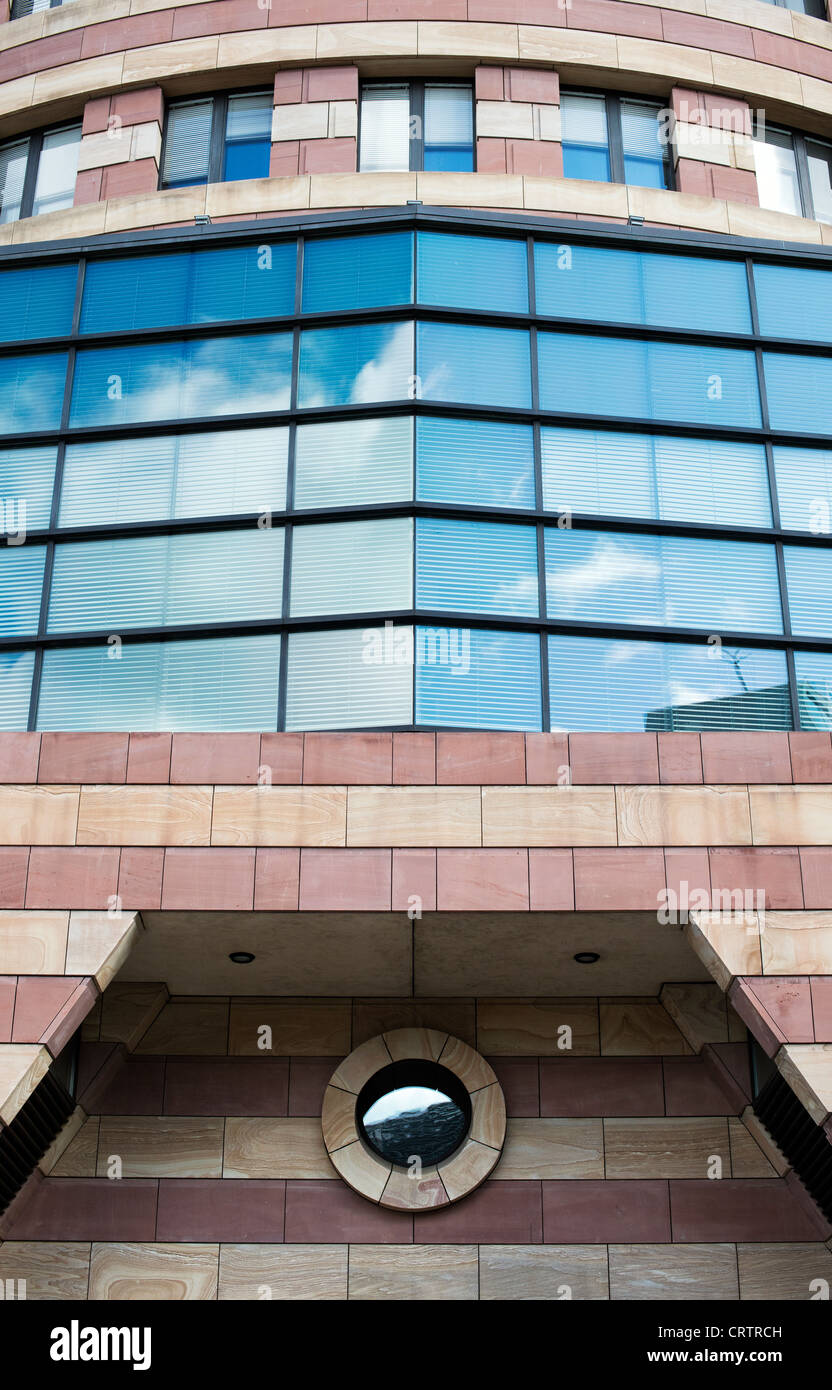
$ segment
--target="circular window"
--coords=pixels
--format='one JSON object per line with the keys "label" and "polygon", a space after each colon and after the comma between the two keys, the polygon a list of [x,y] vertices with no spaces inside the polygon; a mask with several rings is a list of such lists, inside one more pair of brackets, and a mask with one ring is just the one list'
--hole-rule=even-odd
{"label": "circular window", "polygon": [[382,1206],[402,1210],[426,1210],[454,1202],[481,1184],[498,1162],[505,1138],[505,1106],[502,1091],[489,1064],[471,1046],[445,1033],[429,1029],[398,1029],[371,1039],[354,1050],[335,1071],[326,1090],[322,1111],[323,1138],[332,1164],[354,1190]]}

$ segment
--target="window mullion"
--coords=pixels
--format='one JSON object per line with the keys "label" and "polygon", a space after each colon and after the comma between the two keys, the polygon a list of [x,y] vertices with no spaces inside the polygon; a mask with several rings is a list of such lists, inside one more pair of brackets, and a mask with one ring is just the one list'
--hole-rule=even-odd
{"label": "window mullion", "polygon": [[27,155],[26,171],[21,199],[20,215],[21,219],[31,216],[33,211],[35,190],[37,181],[38,171],[43,142],[43,132],[39,131],[29,136]]}
{"label": "window mullion", "polygon": [[228,96],[224,94],[213,98],[212,123],[208,167],[208,184],[222,182],[228,102]]}
{"label": "window mullion", "polygon": [[409,171],[422,171],[424,167],[425,132],[424,128],[425,112],[425,84],[421,82],[413,82],[409,84],[410,98],[409,162]]}
{"label": "window mullion", "polygon": [[797,169],[799,193],[804,216],[812,220],[815,216],[805,138],[802,134],[794,133],[792,137],[796,165]]}

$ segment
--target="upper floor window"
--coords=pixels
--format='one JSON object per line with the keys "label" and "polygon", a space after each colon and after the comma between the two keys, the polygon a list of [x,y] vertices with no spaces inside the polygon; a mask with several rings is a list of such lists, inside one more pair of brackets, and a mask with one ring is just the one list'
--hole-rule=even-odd
{"label": "upper floor window", "polygon": [[472,171],[474,167],[473,88],[466,84],[409,82],[363,86],[361,98],[359,168],[361,172],[418,170],[435,171]]}
{"label": "upper floor window", "polygon": [[824,19],[828,19],[826,0],[763,0],[763,3],[767,3],[796,12]]}
{"label": "upper floor window", "polygon": [[14,20],[38,12],[59,7],[63,4],[68,4],[71,0],[12,0],[10,19]]}
{"label": "upper floor window", "polygon": [[661,122],[662,104],[610,94],[564,92],[561,99],[564,176],[570,178],[620,183],[657,188],[671,188],[672,182],[669,144],[662,136],[665,128]]}
{"label": "upper floor window", "polygon": [[168,109],[162,166],[161,187],[167,188],[269,176],[273,100],[272,91],[218,96],[174,103]]}
{"label": "upper floor window", "polygon": [[0,223],[9,223],[26,217],[68,208],[73,205],[81,132],[81,124],[28,136],[0,144]]}
{"label": "upper floor window", "polygon": [[755,131],[754,152],[760,207],[832,223],[832,144],[799,133],[766,126]]}

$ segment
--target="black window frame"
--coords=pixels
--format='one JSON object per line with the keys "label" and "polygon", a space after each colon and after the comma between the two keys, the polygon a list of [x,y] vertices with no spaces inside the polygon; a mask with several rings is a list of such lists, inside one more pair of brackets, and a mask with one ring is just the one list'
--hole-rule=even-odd
{"label": "black window frame", "polygon": [[[226,181],[223,176],[223,167],[226,151],[226,131],[229,101],[237,96],[272,95],[272,89],[259,84],[249,88],[236,88],[227,91],[189,96],[166,102],[163,136],[159,162],[159,190],[189,187],[201,187]],[[168,143],[170,111],[175,107],[206,102],[212,102],[211,127],[209,142],[208,172],[205,182],[192,184],[170,183],[164,180],[164,172]]]}
{"label": "black window frame", "polygon": [[[621,114],[622,102],[639,103],[658,106],[659,110],[667,109],[668,105],[655,98],[631,92],[613,92],[603,89],[565,86],[561,88],[561,96],[584,96],[604,99],[608,140],[607,144],[610,168],[609,183],[627,185]],[[655,191],[675,191],[674,164],[670,142],[665,147],[663,162],[666,180],[664,188]],[[650,185],[629,185],[641,187],[653,187]],[[606,182],[601,180],[591,181]]]}
{"label": "black window frame", "polygon": [[[764,131],[771,131],[789,138],[794,155],[797,175],[798,191],[803,217],[809,220],[824,221],[825,225],[832,225],[819,216],[816,211],[808,160],[810,146],[818,145],[828,150],[832,158],[832,142],[794,129],[766,122]],[[753,140],[764,144],[764,133],[762,139],[755,119],[753,134]],[[769,209],[785,213],[786,209]]]}
{"label": "black window frame", "polygon": [[[470,91],[472,136],[472,170],[463,172],[476,172],[477,160],[476,104],[474,82],[440,78],[414,79],[404,77],[398,80],[362,82],[359,89],[357,144],[357,172],[362,173],[360,161],[364,90],[372,88],[407,86],[409,94],[409,113],[410,129],[418,132],[409,138],[409,163],[407,172],[437,172],[424,169],[424,153],[425,145],[424,132],[425,88],[432,86],[464,87]],[[377,172],[406,172],[390,170]]]}
{"label": "black window frame", "polygon": [[40,162],[44,141],[48,136],[64,130],[75,128],[82,131],[82,120],[66,121],[30,132],[23,132],[18,136],[12,136],[0,142],[0,151],[8,147],[28,142],[26,170],[21,197],[20,213],[14,221],[20,221],[39,214],[34,213],[34,200]]}

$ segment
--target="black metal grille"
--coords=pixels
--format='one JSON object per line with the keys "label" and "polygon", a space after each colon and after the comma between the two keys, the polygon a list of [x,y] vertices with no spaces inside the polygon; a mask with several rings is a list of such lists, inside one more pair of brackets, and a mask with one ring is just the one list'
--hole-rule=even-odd
{"label": "black metal grille", "polygon": [[10,1124],[0,1132],[0,1214],[4,1211],[32,1173],[75,1108],[75,1101],[51,1069],[46,1074]]}
{"label": "black metal grille", "polygon": [[827,1219],[832,1221],[832,1147],[822,1128],[814,1122],[789,1085],[777,1072],[766,1083],[752,1104],[754,1112],[764,1124]]}

